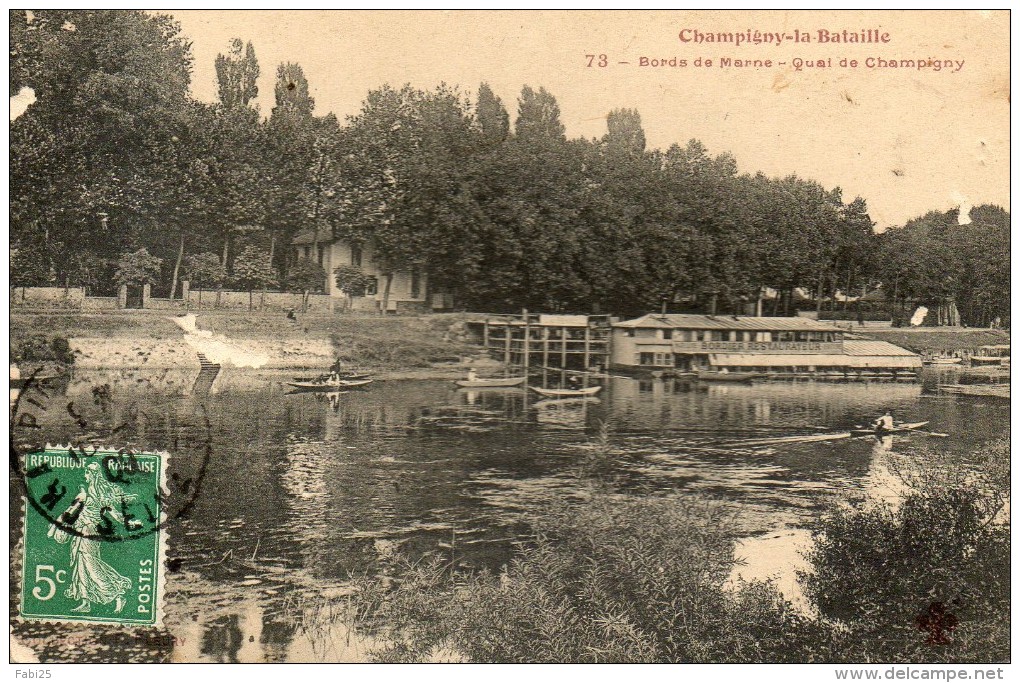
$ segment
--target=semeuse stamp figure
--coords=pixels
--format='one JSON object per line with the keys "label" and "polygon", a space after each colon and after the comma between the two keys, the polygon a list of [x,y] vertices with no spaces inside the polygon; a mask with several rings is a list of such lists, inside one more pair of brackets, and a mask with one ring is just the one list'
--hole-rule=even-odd
{"label": "semeuse stamp figure", "polygon": [[[114,613],[121,613],[125,605],[125,595],[131,588],[133,583],[101,558],[101,542],[76,534],[71,541],[70,554],[71,572],[70,585],[65,591],[66,596],[82,602],[77,607],[71,608],[73,612],[90,613],[92,603],[108,605],[112,600],[115,604]],[[62,517],[76,516],[73,526],[74,530],[84,535],[104,524],[104,513],[112,517],[114,521],[122,524],[126,521],[119,509],[123,504],[136,500],[136,495],[123,493],[116,485],[109,482],[101,475],[98,463],[90,463],[85,470],[86,485]],[[65,543],[70,536],[52,523],[50,530],[54,539],[59,543]]]}

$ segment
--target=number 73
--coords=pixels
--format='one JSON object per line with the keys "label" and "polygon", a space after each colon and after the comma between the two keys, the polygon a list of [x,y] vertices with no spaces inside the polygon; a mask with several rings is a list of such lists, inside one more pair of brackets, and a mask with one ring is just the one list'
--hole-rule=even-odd
{"label": "number 73", "polygon": [[608,58],[606,54],[600,54],[596,55],[592,54],[585,55],[587,62],[587,67],[594,67],[592,66],[605,67],[608,65]]}

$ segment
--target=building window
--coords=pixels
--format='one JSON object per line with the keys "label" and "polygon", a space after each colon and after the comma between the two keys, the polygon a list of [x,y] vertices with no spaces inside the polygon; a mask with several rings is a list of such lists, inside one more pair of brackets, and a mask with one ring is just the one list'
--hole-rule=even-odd
{"label": "building window", "polygon": [[641,352],[639,355],[639,365],[655,365],[655,353],[651,352]]}
{"label": "building window", "polygon": [[703,330],[697,330],[694,332],[696,341],[705,341],[706,332]]}
{"label": "building window", "polygon": [[319,245],[318,250],[318,262],[321,267],[324,261],[325,248],[323,245]]}
{"label": "building window", "polygon": [[410,276],[411,278],[410,295],[412,299],[416,299],[420,297],[420,274],[418,268],[412,268]]}
{"label": "building window", "polygon": [[311,251],[311,247],[309,246],[305,246],[304,249],[304,257],[306,260],[310,259]]}
{"label": "building window", "polygon": [[360,246],[356,245],[352,245],[350,249],[350,264],[354,266],[360,267],[362,264],[362,250]]}
{"label": "building window", "polygon": [[632,338],[635,336],[635,332],[633,328],[627,328],[623,330],[623,336]]}
{"label": "building window", "polygon": [[365,289],[365,296],[375,296],[378,292],[378,278],[372,276],[369,280],[367,285]]}
{"label": "building window", "polygon": [[673,330],[671,329],[665,329],[661,332],[663,332],[663,339],[668,340],[672,340],[673,338]]}

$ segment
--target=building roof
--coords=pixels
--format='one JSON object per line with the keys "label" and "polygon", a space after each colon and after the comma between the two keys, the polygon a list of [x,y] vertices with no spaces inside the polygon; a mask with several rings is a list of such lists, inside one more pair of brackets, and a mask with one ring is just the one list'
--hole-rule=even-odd
{"label": "building roof", "polygon": [[720,315],[715,316],[683,314],[648,314],[636,319],[615,323],[612,327],[631,328],[683,329],[711,329],[773,331],[821,331],[838,332],[843,331],[834,325],[804,317],[763,317]]}
{"label": "building roof", "polygon": [[[293,238],[291,244],[293,245],[314,244],[315,240],[315,231],[308,229],[300,232]],[[318,241],[322,244],[328,244],[334,242],[332,230],[328,228],[318,228]]]}
{"label": "building roof", "polygon": [[858,340],[844,340],[843,345],[845,354],[853,356],[873,356],[896,357],[909,357],[920,358],[917,354],[888,342],[882,341]]}

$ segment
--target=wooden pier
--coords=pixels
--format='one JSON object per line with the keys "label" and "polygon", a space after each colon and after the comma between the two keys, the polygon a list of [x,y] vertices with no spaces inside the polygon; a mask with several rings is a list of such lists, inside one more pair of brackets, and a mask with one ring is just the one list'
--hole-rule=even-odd
{"label": "wooden pier", "polygon": [[504,364],[526,368],[537,367],[545,369],[569,369],[583,371],[608,368],[609,354],[610,320],[608,316],[583,315],[542,315],[529,314],[525,311],[520,315],[487,317],[484,321],[468,324],[481,327],[482,345],[495,357],[500,358]]}

